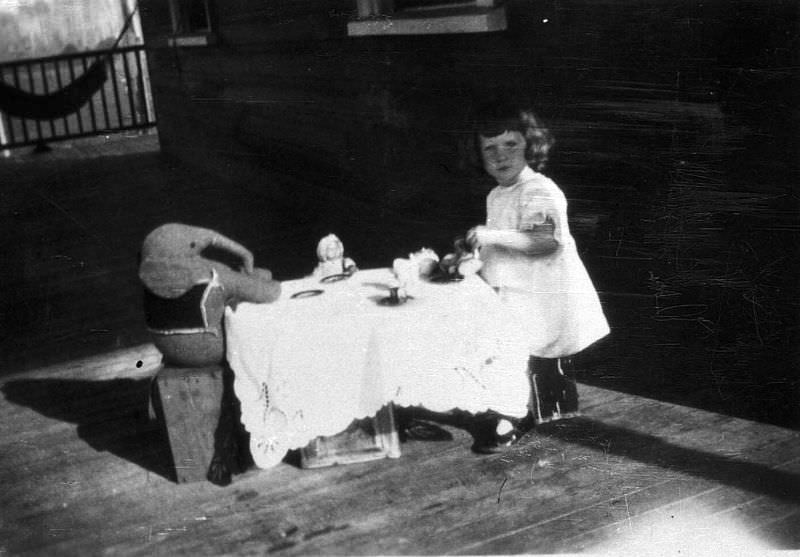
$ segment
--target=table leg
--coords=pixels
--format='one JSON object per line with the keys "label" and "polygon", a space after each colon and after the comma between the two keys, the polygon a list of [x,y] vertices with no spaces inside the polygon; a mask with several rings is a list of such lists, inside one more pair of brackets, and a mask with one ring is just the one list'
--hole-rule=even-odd
{"label": "table leg", "polygon": [[336,435],[317,437],[301,450],[301,467],[306,468],[316,468],[341,464],[348,464],[388,458],[399,458],[401,453],[393,406],[391,402],[378,411],[375,417],[355,421],[344,431]]}

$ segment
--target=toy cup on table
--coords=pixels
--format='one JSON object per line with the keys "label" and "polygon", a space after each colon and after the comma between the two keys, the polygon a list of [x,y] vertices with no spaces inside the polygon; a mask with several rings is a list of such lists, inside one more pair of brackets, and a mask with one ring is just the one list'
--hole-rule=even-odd
{"label": "toy cup on table", "polygon": [[457,238],[454,242],[454,252],[444,256],[439,264],[442,271],[447,279],[452,280],[460,280],[467,276],[473,275],[479,272],[483,265],[482,261],[478,257],[478,250],[469,250],[464,238]]}
{"label": "toy cup on table", "polygon": [[401,296],[414,296],[419,286],[420,271],[419,266],[416,261],[409,259],[398,258],[393,261],[393,271],[396,277]]}
{"label": "toy cup on table", "polygon": [[416,262],[419,270],[418,275],[424,277],[429,277],[437,270],[439,263],[439,256],[431,249],[427,248],[423,248],[415,252],[410,254],[409,259]]}

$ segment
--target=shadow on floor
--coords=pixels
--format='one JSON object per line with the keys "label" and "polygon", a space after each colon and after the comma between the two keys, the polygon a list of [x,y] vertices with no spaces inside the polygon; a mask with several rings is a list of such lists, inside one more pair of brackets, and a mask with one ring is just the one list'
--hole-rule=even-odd
{"label": "shadow on floor", "polygon": [[[539,435],[552,437],[571,444],[603,449],[609,454],[679,472],[792,503],[800,502],[800,475],[776,469],[767,465],[747,462],[735,457],[723,456],[709,452],[677,446],[653,435],[607,424],[584,417],[578,417],[573,419],[549,423],[536,428]],[[784,461],[774,461],[776,467]]]}
{"label": "shadow on floor", "polygon": [[1,389],[8,402],[28,407],[47,417],[76,424],[78,436],[95,450],[108,452],[172,481],[176,481],[170,448],[165,433],[159,424],[149,418],[149,396],[152,382],[148,379],[119,379],[100,381],[45,379],[9,381]]}
{"label": "shadow on floor", "polygon": [[[743,461],[734,457],[727,457],[703,451],[676,446],[656,436],[606,424],[582,416],[570,419],[539,425],[534,430],[536,435],[558,439],[567,443],[601,449],[609,454],[701,478],[789,502],[800,502],[800,475],[775,469],[770,466]],[[399,424],[402,432],[409,424],[424,424],[428,438],[423,440],[445,440],[433,437],[436,431],[442,431],[436,424],[459,428],[468,431],[477,441],[481,430],[476,430],[475,425],[464,413],[442,414],[419,408],[399,408]],[[519,443],[524,444],[527,439],[523,437]],[[776,467],[783,462],[775,462]]]}

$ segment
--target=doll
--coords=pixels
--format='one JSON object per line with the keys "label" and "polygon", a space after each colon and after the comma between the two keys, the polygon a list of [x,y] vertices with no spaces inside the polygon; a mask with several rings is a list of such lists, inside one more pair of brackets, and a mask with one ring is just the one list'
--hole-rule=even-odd
{"label": "doll", "polygon": [[328,234],[319,241],[317,249],[318,264],[314,270],[313,275],[318,278],[323,279],[330,276],[339,275],[351,275],[357,271],[357,267],[354,261],[344,255],[344,248],[340,239],[335,234]]}
{"label": "doll", "polygon": [[224,360],[225,348],[222,327],[225,305],[234,305],[240,301],[259,303],[274,301],[280,295],[280,283],[273,280],[269,270],[254,268],[252,253],[236,242],[212,230],[178,223],[171,223],[160,226],[148,234],[143,244],[139,269],[139,277],[145,287],[144,307],[147,325],[156,346],[162,352],[166,363],[181,367],[198,367],[219,363]]}
{"label": "doll", "polygon": [[440,258],[432,249],[423,247],[419,250],[410,254],[409,255],[409,259],[417,263],[419,270],[419,275],[423,277],[430,277],[435,272],[439,265]]}

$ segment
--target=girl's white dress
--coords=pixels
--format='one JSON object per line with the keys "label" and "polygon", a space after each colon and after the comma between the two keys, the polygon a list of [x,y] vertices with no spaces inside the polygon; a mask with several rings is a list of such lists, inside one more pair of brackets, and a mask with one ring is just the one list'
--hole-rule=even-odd
{"label": "girl's white dress", "polygon": [[500,250],[490,245],[481,248],[480,257],[484,264],[481,274],[488,283],[497,288],[502,299],[516,315],[529,339],[531,355],[547,358],[565,357],[576,353],[608,334],[610,330],[594,286],[578,254],[574,239],[570,233],[567,216],[567,200],[560,188],[549,178],[526,167],[512,186],[496,186],[487,197],[487,227],[493,229],[532,230],[535,225],[551,221],[554,226],[554,236],[560,247],[553,253],[541,256],[531,256]]}

